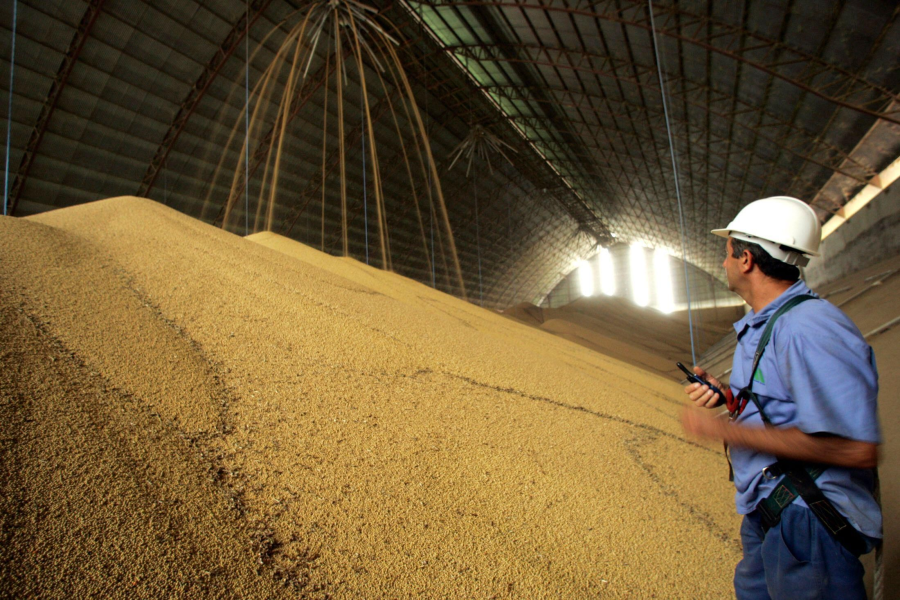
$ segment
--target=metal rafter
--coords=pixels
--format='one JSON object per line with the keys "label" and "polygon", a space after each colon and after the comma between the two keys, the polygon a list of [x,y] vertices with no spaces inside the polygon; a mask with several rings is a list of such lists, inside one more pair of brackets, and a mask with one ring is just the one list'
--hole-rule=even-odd
{"label": "metal rafter", "polygon": [[[710,87],[676,78],[672,93],[684,102],[696,105],[709,112],[709,108],[689,100],[699,91],[704,91],[708,96],[714,96],[717,102],[736,100],[731,111],[733,116],[730,120],[724,114],[722,118],[752,132],[754,137],[753,151],[755,156],[756,146],[761,139],[781,150],[800,157],[805,161],[814,163],[823,168],[833,171],[842,171],[848,176],[860,182],[865,182],[872,174],[871,168],[860,163],[856,163],[853,170],[848,170],[847,160],[841,160],[847,156],[843,151],[824,142],[820,136],[810,141],[811,135],[792,123],[785,123],[769,114],[764,102],[759,107],[744,103],[740,105],[735,95],[729,95],[710,89]],[[566,49],[539,47],[531,47],[532,51],[544,59],[543,64],[557,70],[561,64],[560,56],[564,56],[568,67],[574,66],[583,70],[591,70],[594,65],[589,61],[585,61],[585,53]],[[508,56],[517,54],[509,51],[499,53],[488,45],[468,45],[458,49],[460,53],[473,59],[522,60],[518,58],[508,59]],[[658,84],[655,80],[655,72],[651,72],[647,67],[641,71],[636,71],[628,80],[639,85],[647,81],[645,85],[658,90]],[[767,169],[766,155],[757,158],[751,158],[751,164],[737,163],[746,175],[753,172],[752,163],[762,161],[757,167],[774,176],[780,169]],[[757,117],[754,129],[745,125],[737,119],[746,119],[743,115],[755,112]],[[535,122],[534,126],[537,131],[554,131],[553,127]],[[803,195],[810,197],[815,196],[815,191],[809,187],[816,184],[808,183]],[[821,160],[817,157],[823,145],[828,155]],[[729,160],[729,155],[718,155],[725,160],[725,168],[735,161]],[[740,202],[743,197],[743,192],[732,195],[733,200]],[[796,181],[796,170],[790,173],[792,181]],[[633,65],[634,61],[620,61],[624,65]],[[774,138],[766,133],[773,129],[776,134]],[[547,60],[548,53],[555,51],[556,55]],[[600,58],[607,59],[612,63],[615,59],[605,56]],[[732,137],[726,140],[729,145],[734,143]],[[812,153],[805,152],[810,146],[814,147]],[[727,183],[729,177],[722,179]],[[576,60],[569,60],[574,55]],[[507,112],[514,110],[508,107]],[[681,104],[685,110],[687,105]],[[768,184],[764,180],[763,187]]]}
{"label": "metal rafter", "polygon": [[140,197],[148,197],[157,178],[175,144],[212,83],[248,33],[249,28],[253,26],[273,0],[253,0],[248,7],[252,17],[246,11],[242,14],[204,69],[180,106],[172,123],[163,138],[143,178],[136,194]]}
{"label": "metal rafter", "polygon": [[[748,180],[749,170],[744,172],[738,192],[735,197],[739,202],[733,203],[735,212],[739,208],[745,195]],[[794,0],[789,0],[785,13],[786,17],[782,19],[779,35],[779,38],[784,38],[789,24],[791,11],[793,7]],[[768,78],[759,105],[766,106],[769,102],[775,82],[775,78]],[[754,130],[758,129],[763,124],[763,118],[761,114],[757,112],[754,126]],[[753,139],[753,151],[755,151],[760,141],[760,136],[755,135]],[[742,47],[746,45],[746,40],[741,38],[740,43]]]}
{"label": "metal rafter", "polygon": [[[567,139],[567,132],[558,126],[559,121],[563,119],[555,104],[549,102],[544,90],[550,86],[546,74],[539,70],[528,69],[524,64],[512,61],[511,65],[522,84],[533,89],[535,98],[539,103],[538,109],[544,116],[550,125],[562,136],[566,146],[570,146],[577,149],[579,141],[575,139]],[[513,45],[506,42],[506,38],[501,29],[494,24],[487,10],[475,10],[474,13],[482,26],[489,31],[493,31],[492,38],[495,44],[505,56],[513,56],[514,48],[522,43],[518,38]],[[531,20],[527,14],[523,15],[533,38],[538,39],[538,34]],[[590,164],[582,161],[576,152],[573,160],[583,168],[590,169]],[[554,69],[554,75],[557,80],[563,80],[558,69]],[[561,45],[561,41],[556,33],[555,29],[551,28],[551,33],[557,38],[557,43]],[[508,29],[512,30],[512,35],[516,35],[515,30],[507,20]]]}
{"label": "metal rafter", "polygon": [[[898,96],[882,86],[871,82],[848,70],[780,42],[734,25],[683,10],[675,5],[660,7],[661,11],[657,18],[657,33],[697,46],[745,64],[797,87],[834,104],[900,125],[900,115],[884,111]],[[585,16],[651,31],[651,26],[646,3],[638,0],[625,0],[629,7],[599,12],[596,3],[580,2],[574,7],[490,0],[430,0],[421,4],[430,8],[472,6],[565,13]],[[667,28],[680,14],[690,20],[683,27],[694,32],[689,36]],[[861,97],[865,95],[871,96],[869,100],[851,101],[852,97]],[[743,39],[755,40],[753,44],[741,45]],[[604,1],[601,5],[612,7],[614,3]],[[627,18],[623,16],[629,9],[633,16]],[[881,109],[873,109],[868,106],[877,106]]]}
{"label": "metal rafter", "polygon": [[[526,148],[520,154],[520,160],[525,160],[525,156],[533,154],[538,156],[529,157],[530,167],[524,171],[533,174],[544,173],[548,168],[556,173],[549,176],[557,181],[562,178],[564,183],[570,186],[570,193],[558,195],[558,199],[576,220],[585,227],[591,230],[598,241],[611,239],[608,227],[576,190],[545,158],[540,156],[537,149],[528,143]],[[473,39],[479,39],[477,34],[467,20],[460,15],[457,16]],[[453,30],[439,13],[436,17],[444,23],[448,32]],[[463,68],[469,77],[478,80],[467,67]],[[498,83],[490,73],[484,74],[495,83]],[[458,41],[463,42],[455,32],[454,35]],[[413,12],[416,19],[420,19],[419,15]]]}
{"label": "metal rafter", "polygon": [[[598,152],[604,163],[597,162],[595,169],[585,174],[594,175],[613,169],[609,176],[631,187],[623,189],[623,193],[628,189],[641,189],[641,181],[649,181],[660,180],[668,184],[671,176],[644,163],[642,171],[628,169],[620,160],[620,154],[613,149],[593,142],[600,132],[606,131],[604,127],[589,123],[571,121],[574,127],[570,132],[583,139],[581,145],[588,150]],[[704,189],[711,187],[713,182],[707,178],[715,173],[726,178],[729,174],[727,166],[718,167],[702,159],[708,155],[718,157],[727,162],[733,156],[707,151],[699,158],[688,155],[686,164],[699,185]],[[773,165],[764,159],[742,151],[731,155],[745,156],[746,160],[742,162],[744,172],[752,172],[754,167],[760,167],[767,173],[778,171],[787,179],[794,175],[793,171]],[[634,135],[624,129],[621,133],[631,138],[634,143],[659,143],[652,137]],[[693,139],[689,135],[673,134],[674,137],[689,146],[701,141],[702,133]],[[534,119],[523,117],[509,117],[516,123],[530,127]],[[817,188],[810,185],[805,191],[813,194]],[[591,158],[598,159],[597,154],[590,154]],[[765,189],[765,183],[758,188]]]}
{"label": "metal rafter", "polygon": [[105,0],[91,0],[88,5],[71,41],[49,91],[22,157],[10,194],[11,199],[9,214],[14,215],[20,198],[38,150],[55,109],[72,71],[96,21],[102,10]]}
{"label": "metal rafter", "polygon": [[[564,99],[560,100],[550,100],[559,106],[576,108],[580,111],[589,110],[598,117],[608,117],[612,122],[611,126],[603,122],[574,121],[591,128],[595,136],[600,136],[608,130],[618,132],[629,137],[641,137],[640,134],[622,128],[614,119],[620,117],[631,118],[631,114],[624,111],[617,113],[604,111],[592,101],[597,100],[609,105],[614,104],[605,97],[565,90],[550,90],[553,95]],[[728,144],[732,139],[689,123],[680,119],[671,119],[677,126],[676,137],[695,146],[700,139],[690,137],[698,135],[705,136],[707,140],[703,147],[710,148],[709,156],[727,157],[731,152],[715,152],[711,150],[714,145]],[[647,106],[643,106],[619,100],[618,104],[640,113],[647,113],[651,132],[666,134],[664,116]],[[488,92],[507,100],[516,101],[528,98],[529,89],[511,87],[485,88]],[[841,171],[786,146],[786,151],[804,160],[837,172]],[[813,188],[809,182],[801,181],[802,186],[809,188],[807,191],[814,193],[819,188]],[[665,146],[664,142],[649,136],[652,142]],[[749,153],[749,147],[738,147],[742,152]],[[614,152],[621,152],[625,149],[609,148]],[[735,124],[752,131],[747,125]],[[690,131],[689,127],[696,127],[695,132]],[[776,166],[776,170],[786,170],[782,167]],[[795,171],[790,171],[791,176],[796,176]],[[775,139],[763,138],[775,143]],[[862,181],[858,176],[853,178]]]}
{"label": "metal rafter", "polygon": [[[664,231],[667,225],[675,222],[675,203],[670,201],[676,197],[676,185],[672,186],[672,192],[664,183],[662,195],[656,191],[656,202],[651,201],[646,204],[651,210],[649,212],[656,226],[655,231]],[[630,70],[635,80],[646,79],[649,72],[654,80],[658,81],[659,68],[653,60],[652,68],[648,69],[638,63],[635,57],[631,39],[633,32],[622,24],[618,24],[621,34],[625,41],[624,49],[627,54],[626,69]],[[660,146],[654,143],[652,146],[655,156],[656,163],[660,173],[665,173],[669,172],[670,157],[667,152],[660,150]],[[649,105],[647,94],[649,90],[642,86],[637,86],[637,91],[644,105]],[[668,220],[662,219],[658,209],[661,205],[668,208]],[[657,92],[652,94],[650,101],[654,102],[661,101],[661,96]],[[651,127],[649,115],[644,113],[645,122]],[[643,145],[638,145],[642,153],[647,151]],[[635,120],[632,118],[633,126],[636,130]],[[673,173],[673,184],[677,184]],[[615,76],[618,71],[614,71]]]}
{"label": "metal rafter", "polygon": [[[898,4],[889,18],[882,25],[881,31],[868,51],[865,57],[860,63],[860,70],[865,69],[869,64],[877,51],[887,36],[889,31],[894,25],[900,15],[900,4]],[[825,192],[827,183],[812,200],[810,204],[826,210],[829,214],[833,214],[840,210],[847,198],[842,196],[839,202],[837,199],[828,197]],[[838,115],[840,111],[834,111],[829,118],[828,123],[821,129],[824,131],[830,129]],[[823,207],[820,203],[824,200],[832,205],[829,207]],[[862,187],[861,183],[854,186],[858,189]],[[900,106],[899,102],[896,106]],[[798,170],[798,178],[800,173]]]}
{"label": "metal rafter", "polygon": [[[767,129],[778,128],[778,133],[783,136],[781,140],[762,135],[762,139],[783,145],[786,150],[805,160],[827,169],[837,171],[862,183],[875,174],[871,168],[850,158],[848,154],[832,144],[817,138],[821,134],[806,131],[788,119],[782,119],[767,111],[765,104],[753,105],[737,97],[683,77],[670,75],[668,95],[758,135]],[[446,48],[447,50],[483,62],[516,62],[586,72],[602,77],[608,77],[659,93],[659,88],[654,66],[639,65],[611,57],[578,50],[523,45],[518,47],[519,52],[511,58],[499,57],[495,45],[469,45]],[[610,101],[606,97],[583,93],[587,97],[593,97],[651,114],[659,120],[662,111],[651,109],[648,102],[642,106],[622,100]],[[814,142],[826,150],[831,164],[801,152],[797,148]],[[620,77],[613,71],[617,66],[636,67],[635,77]],[[757,113],[755,127],[738,122],[737,116]],[[732,101],[736,107],[729,113],[716,112],[714,106]],[[510,89],[534,89],[526,86],[482,86],[487,91]],[[711,101],[705,104],[689,99],[699,92],[703,92],[711,96]],[[855,173],[840,166],[848,160],[860,171]],[[557,92],[574,96],[580,94],[572,90],[553,90]],[[537,102],[553,102],[536,98],[528,99]],[[611,111],[610,116],[626,116]],[[580,102],[572,102],[573,106],[582,107]],[[794,133],[798,139],[788,138]]]}
{"label": "metal rafter", "polygon": [[[821,40],[816,51],[817,55],[823,53],[828,43],[831,39],[834,30],[844,6],[845,0],[840,0],[839,4],[832,10],[829,17],[828,32]],[[803,105],[807,92],[803,92],[801,96],[801,100],[795,103],[792,112],[790,120],[795,121]],[[777,144],[778,154],[773,162],[777,164],[784,150],[783,144]],[[763,189],[767,186],[772,174],[770,171]],[[831,114],[830,118],[833,118],[838,111],[836,108]],[[833,169],[833,171],[846,175],[839,169]],[[811,199],[816,195],[814,194],[808,197]],[[867,179],[876,174],[873,172]],[[784,36],[784,32],[782,32],[782,37]],[[864,179],[861,183],[865,183]]]}

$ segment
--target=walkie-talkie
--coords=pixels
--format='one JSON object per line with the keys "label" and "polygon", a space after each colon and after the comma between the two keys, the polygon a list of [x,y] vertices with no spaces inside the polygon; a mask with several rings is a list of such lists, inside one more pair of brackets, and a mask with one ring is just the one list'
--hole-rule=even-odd
{"label": "walkie-talkie", "polygon": [[723,401],[727,398],[724,393],[710,383],[704,380],[688,369],[681,363],[677,362],[676,364],[686,375],[687,380],[693,383],[698,383],[702,385],[709,386],[710,390],[715,394],[718,393],[721,400]]}

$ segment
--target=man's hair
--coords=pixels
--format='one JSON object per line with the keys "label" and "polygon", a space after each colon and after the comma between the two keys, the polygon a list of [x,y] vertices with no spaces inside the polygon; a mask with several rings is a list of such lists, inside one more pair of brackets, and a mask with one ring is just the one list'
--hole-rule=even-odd
{"label": "man's hair", "polygon": [[732,256],[735,258],[740,258],[745,250],[750,252],[753,257],[754,262],[765,275],[774,279],[791,282],[796,282],[800,275],[799,270],[796,266],[790,265],[774,258],[759,245],[754,243],[736,239],[731,237]]}

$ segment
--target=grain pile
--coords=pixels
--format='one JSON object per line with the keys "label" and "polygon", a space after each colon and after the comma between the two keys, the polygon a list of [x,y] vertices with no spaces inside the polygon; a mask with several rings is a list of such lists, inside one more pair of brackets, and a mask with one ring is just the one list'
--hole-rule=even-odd
{"label": "grain pile", "polygon": [[[687,311],[666,315],[653,309],[641,308],[626,298],[601,296],[578,298],[567,305],[551,309],[543,309],[529,303],[520,303],[503,311],[503,315],[643,369],[678,380],[683,380],[682,372],[674,365],[677,360],[687,365],[691,364],[691,343]],[[692,311],[696,353],[698,358],[705,349],[725,336],[734,334],[732,324],[745,314],[742,305]]]}
{"label": "grain pile", "polygon": [[679,424],[681,397],[679,385],[404,279],[266,233],[244,240],[142,198],[117,198],[22,219],[0,218],[0,554],[2,595],[16,597],[411,598],[496,597],[523,598],[722,598],[731,595],[731,570],[739,556],[738,527],[720,448],[685,439]]}

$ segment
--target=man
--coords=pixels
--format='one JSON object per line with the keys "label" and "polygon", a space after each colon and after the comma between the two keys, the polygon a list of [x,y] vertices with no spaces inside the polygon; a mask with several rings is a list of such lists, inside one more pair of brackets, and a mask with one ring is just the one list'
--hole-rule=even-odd
{"label": "man", "polygon": [[[799,277],[799,268],[817,253],[821,232],[815,212],[805,203],[795,198],[777,197],[755,201],[743,209],[727,228],[711,232],[727,239],[725,267],[729,289],[741,296],[753,310],[735,324],[738,339],[729,389],[697,366],[694,373],[729,396],[723,399],[706,385],[694,383],[684,389],[696,407],[713,408],[727,401],[732,418],[725,420],[690,408],[682,418],[687,433],[725,441],[733,468],[738,513],[745,515],[741,529],[743,556],[735,571],[735,589],[738,599],[864,598],[863,569],[857,555],[870,551],[881,539],[881,512],[873,494],[880,436],[877,414],[877,374],[873,352],[846,314],[813,294]],[[775,313],[786,308],[773,320],[768,342],[760,349],[760,341]],[[762,354],[754,370],[754,357],[762,349]]]}

